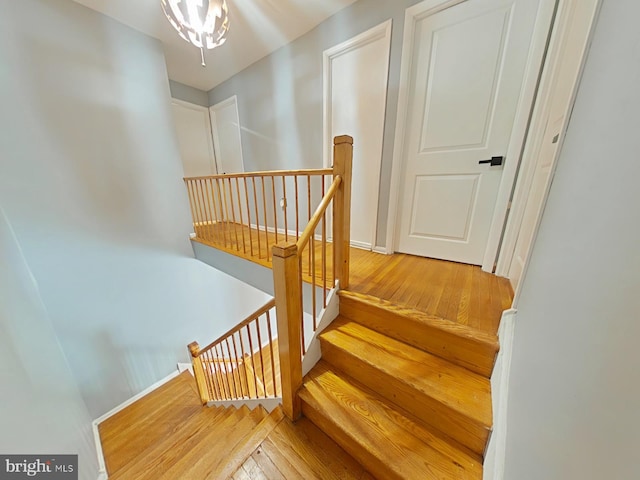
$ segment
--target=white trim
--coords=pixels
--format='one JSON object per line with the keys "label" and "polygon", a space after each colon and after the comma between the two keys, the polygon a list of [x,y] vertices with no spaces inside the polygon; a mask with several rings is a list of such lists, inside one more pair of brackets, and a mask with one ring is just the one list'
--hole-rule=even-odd
{"label": "white trim", "polygon": [[209,113],[213,145],[216,162],[216,171],[219,175],[220,169],[217,161],[220,154],[217,145],[221,144],[217,132],[217,126],[215,116],[214,114],[218,109],[223,108],[234,103],[238,130],[238,137],[240,141],[240,156],[242,167],[242,172],[245,172],[243,154],[241,129],[239,115],[239,111],[237,99],[237,94],[230,97],[209,107]]}
{"label": "white trim", "polygon": [[[405,15],[405,26],[402,50],[401,69],[396,126],[392,164],[389,204],[387,219],[386,247],[388,252],[397,250],[398,235],[396,229],[399,205],[399,197],[404,170],[403,153],[406,134],[409,93],[414,52],[413,41],[417,21],[468,0],[426,0],[407,9]],[[522,89],[509,145],[506,154],[508,159],[519,159],[534,98],[535,92],[554,8],[555,0],[541,0],[537,17]],[[482,265],[483,270],[492,271],[502,232],[512,187],[517,169],[518,161],[507,161],[503,172],[489,238]]]}
{"label": "white trim", "polygon": [[531,43],[519,101],[508,147],[506,153],[506,160],[500,184],[482,265],[482,271],[493,272],[501,240],[505,226],[509,203],[517,175],[523,149],[526,140],[530,117],[535,106],[538,83],[543,66],[544,58],[551,30],[556,3],[561,0],[541,0]]}
{"label": "white trim", "polygon": [[339,314],[339,298],[338,294],[339,286],[331,290],[327,298],[327,307],[319,314],[320,321],[307,349],[306,353],[303,358],[302,367],[303,376],[307,375],[312,368],[316,365],[321,358],[321,353],[320,342],[318,338],[319,334],[331,324]]}
{"label": "white trim", "polygon": [[500,350],[497,357],[493,373],[491,377],[491,386],[493,413],[493,430],[487,448],[483,469],[483,480],[503,480],[506,455],[507,423],[508,417],[507,413],[510,374],[517,310],[511,309],[503,312],[498,334],[500,342]]}
{"label": "white trim", "polygon": [[98,480],[108,478],[101,442],[98,426],[107,419],[116,414],[171,380],[179,375],[181,373],[177,370],[162,379],[152,385],[96,419],[92,423],[92,430],[93,432],[99,469],[99,473]]}
{"label": "white trim", "polygon": [[227,400],[221,401],[217,400],[207,402],[207,407],[219,407],[221,406],[226,408],[231,407],[239,408],[246,406],[251,410],[252,410],[259,406],[263,407],[270,413],[282,403],[282,397],[270,397],[272,398],[248,399]]}
{"label": "white trim", "polygon": [[[568,29],[572,27],[573,10],[564,15],[559,10],[555,24],[561,23],[556,31],[555,27],[550,47],[551,57],[547,58],[546,63],[551,63],[551,69],[545,73],[540,86],[541,97],[536,103],[532,121],[532,127],[524,150],[510,212],[505,229],[504,237],[497,262],[496,275],[507,277],[515,253],[515,249],[531,187],[539,152],[546,128],[546,122],[542,121],[548,114],[554,83],[557,73],[557,67],[561,60],[562,51]],[[542,203],[543,208],[546,201],[557,164],[557,159],[561,151],[570,118],[570,113],[573,107],[593,36],[595,22],[600,10],[602,0],[597,0],[590,18],[587,37],[581,55],[580,65],[572,91],[565,119],[562,127],[556,154]],[[534,229],[532,243],[537,235],[542,215],[540,215]],[[520,291],[521,281],[516,288],[513,304],[515,307]],[[528,262],[528,257],[520,277],[523,278],[527,268]],[[563,3],[562,7],[566,7],[567,3]],[[574,7],[579,4],[573,3]]]}
{"label": "white trim", "polygon": [[209,133],[207,140],[209,154],[209,158],[213,172],[217,172],[216,156],[214,148],[213,132],[211,120],[210,109],[206,107],[188,102],[178,99],[172,98],[170,103],[182,106],[189,109],[205,113],[206,122]]}
{"label": "white trim", "polygon": [[379,246],[375,246],[372,250],[374,253],[378,253],[388,255],[390,255],[394,253],[393,250],[390,250],[386,247]]}
{"label": "white trim", "polygon": [[[331,95],[332,87],[332,62],[336,58],[381,39],[386,40],[383,53],[387,58],[384,94],[383,124],[387,113],[386,109],[389,80],[392,22],[392,18],[348,40],[328,49],[323,52],[323,159],[325,168],[329,168],[332,164],[332,151],[333,143],[331,123],[332,113],[332,99]],[[377,206],[371,217],[371,242],[351,242],[351,245],[370,250],[375,245],[379,212]],[[371,198],[371,205],[378,205],[379,195],[379,188],[382,165],[382,152],[381,150],[375,184],[375,198]]]}

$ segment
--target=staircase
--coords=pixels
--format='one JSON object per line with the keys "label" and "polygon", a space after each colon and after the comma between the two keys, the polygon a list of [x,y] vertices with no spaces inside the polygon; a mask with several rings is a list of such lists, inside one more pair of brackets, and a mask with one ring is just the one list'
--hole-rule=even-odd
{"label": "staircase", "polygon": [[340,316],[320,336],[322,359],[306,377],[299,395],[302,402],[302,412],[379,479],[482,479],[482,460],[491,429],[492,418],[489,376],[498,347],[496,337],[425,313],[400,307],[374,297],[341,291]]}
{"label": "staircase", "polygon": [[207,480],[265,478],[276,480],[337,478],[363,480],[371,478],[360,464],[308,420],[302,419],[294,424],[285,418],[280,407],[269,413],[260,406],[254,409],[227,407],[203,408],[196,391],[193,376],[185,372],[100,424],[99,429],[109,480],[153,480],[161,478],[175,480]]}

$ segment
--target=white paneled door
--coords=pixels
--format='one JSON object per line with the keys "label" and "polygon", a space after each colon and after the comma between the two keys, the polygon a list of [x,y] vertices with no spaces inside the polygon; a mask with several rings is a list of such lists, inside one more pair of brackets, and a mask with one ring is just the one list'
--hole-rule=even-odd
{"label": "white paneled door", "polygon": [[174,99],[172,99],[172,108],[179,148],[184,170],[184,177],[204,176],[215,174],[216,170],[209,113],[207,108]]}
{"label": "white paneled door", "polygon": [[228,99],[210,107],[210,111],[214,146],[218,171],[221,174],[227,174],[244,172],[240,127],[237,101],[237,97],[233,96]]}
{"label": "white paneled door", "polygon": [[409,49],[402,61],[409,62],[402,156],[403,169],[396,226],[396,249],[402,252],[480,265],[483,260],[502,173],[502,162],[518,159],[502,159],[506,153],[515,120],[540,0],[467,0],[454,5],[449,1],[428,0],[416,19],[412,38],[406,37],[404,48]]}
{"label": "white paneled door", "polygon": [[326,167],[331,164],[333,136],[348,135],[354,137],[354,150],[352,184],[351,244],[369,250],[374,246],[377,216],[386,101],[391,33],[391,20],[386,22],[324,52],[324,154]]}

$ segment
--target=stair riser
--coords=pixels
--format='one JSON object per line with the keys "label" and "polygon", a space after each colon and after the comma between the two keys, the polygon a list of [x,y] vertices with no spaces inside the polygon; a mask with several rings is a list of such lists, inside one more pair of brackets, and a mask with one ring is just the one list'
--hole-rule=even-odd
{"label": "stair riser", "polygon": [[[383,308],[371,305],[343,295],[340,299],[340,314],[371,329],[438,356],[488,378],[491,376],[497,351],[497,345],[483,342],[468,336],[455,335],[455,326],[451,326],[451,331],[444,330],[413,319],[408,315],[404,315],[389,308]],[[447,321],[439,319],[441,323]]]}
{"label": "stair riser", "polygon": [[383,371],[344,350],[333,345],[321,337],[322,355],[323,359],[348,375],[375,391],[380,395],[422,420],[426,424],[481,455],[484,453],[490,430],[485,426],[467,417],[459,412],[429,396],[426,392],[421,392],[402,380]]}

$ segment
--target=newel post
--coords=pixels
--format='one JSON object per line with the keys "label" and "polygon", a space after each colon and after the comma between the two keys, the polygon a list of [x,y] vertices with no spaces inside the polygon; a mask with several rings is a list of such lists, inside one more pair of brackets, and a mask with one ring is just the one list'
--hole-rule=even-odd
{"label": "newel post", "polygon": [[345,136],[334,137],[333,168],[333,177],[342,176],[342,182],[334,197],[333,208],[333,232],[335,271],[336,278],[340,283],[340,289],[346,289],[349,285],[350,241],[352,170],[353,148],[353,137]]}
{"label": "newel post", "polygon": [[278,342],[282,390],[282,402],[285,415],[292,420],[297,420],[301,414],[301,406],[297,393],[302,384],[302,360],[301,339],[302,317],[302,294],[300,280],[300,268],[297,244],[292,242],[282,242],[272,247],[272,264],[274,279],[275,298],[278,334]]}
{"label": "newel post", "polygon": [[200,351],[199,345],[197,342],[193,342],[188,345],[188,348],[192,358],[192,365],[200,398],[203,405],[207,404],[209,400],[206,384],[206,381],[202,361],[199,355]]}

